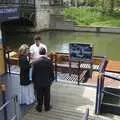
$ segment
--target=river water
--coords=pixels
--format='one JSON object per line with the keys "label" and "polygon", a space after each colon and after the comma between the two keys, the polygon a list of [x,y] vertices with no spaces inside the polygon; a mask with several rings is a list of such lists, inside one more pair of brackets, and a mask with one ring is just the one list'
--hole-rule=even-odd
{"label": "river water", "polygon": [[[57,51],[64,52],[68,52],[69,48],[69,43],[83,43],[92,44],[93,46],[93,55],[101,56],[105,56],[109,59],[116,60],[120,60],[120,53],[119,55],[120,47],[120,35],[118,34],[101,34],[97,33],[79,32],[75,32],[57,31],[47,31],[39,33],[42,36],[43,42],[44,43],[47,45],[48,49],[49,52],[53,52]],[[21,44],[25,43],[29,45],[33,44],[33,35],[34,37],[35,33],[17,33],[15,34],[8,34],[5,38],[6,42],[5,43],[13,49],[15,49],[17,50]]]}

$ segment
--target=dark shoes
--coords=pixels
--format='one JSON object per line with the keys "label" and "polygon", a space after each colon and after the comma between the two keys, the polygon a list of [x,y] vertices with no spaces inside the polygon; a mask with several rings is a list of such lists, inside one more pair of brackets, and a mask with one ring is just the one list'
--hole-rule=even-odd
{"label": "dark shoes", "polygon": [[[35,109],[37,110],[35,111],[42,112],[42,108],[41,107],[37,105]],[[45,110],[46,112],[51,110],[52,108],[52,106],[49,106],[49,108],[45,108]]]}
{"label": "dark shoes", "polygon": [[45,110],[46,112],[51,110],[52,108],[52,106],[49,106],[49,108],[45,108]]}
{"label": "dark shoes", "polygon": [[42,112],[42,108],[41,108],[37,105],[36,107],[36,111],[41,112]]}

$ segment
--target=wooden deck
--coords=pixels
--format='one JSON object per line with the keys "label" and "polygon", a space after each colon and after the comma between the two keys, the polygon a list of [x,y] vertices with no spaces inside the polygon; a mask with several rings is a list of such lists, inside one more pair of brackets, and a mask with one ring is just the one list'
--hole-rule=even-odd
{"label": "wooden deck", "polygon": [[115,61],[109,60],[105,70],[106,71],[118,73],[120,73],[120,61]]}
{"label": "wooden deck", "polygon": [[50,110],[52,111],[46,112],[44,110],[40,113],[35,110],[35,105],[30,109],[27,111],[24,117],[24,120],[82,120],[83,113],[84,113],[87,108],[89,108],[90,111],[89,120],[110,120],[114,120],[112,116],[112,118],[109,116],[98,116],[94,115],[95,101],[95,96],[96,92],[95,88],[91,88],[87,87],[79,86],[57,82],[52,85],[51,94],[51,103],[53,107],[54,108]]}
{"label": "wooden deck", "polygon": [[[104,85],[106,87],[118,88],[119,90],[120,86],[120,81],[115,80],[111,78],[106,78],[105,76]],[[87,82],[88,83],[82,83],[85,84],[92,86],[96,86],[97,84],[97,78],[99,73],[95,71],[94,73],[93,71],[92,78],[89,78]],[[117,76],[117,75],[113,74],[113,76]],[[120,75],[120,74],[118,74],[118,78]]]}

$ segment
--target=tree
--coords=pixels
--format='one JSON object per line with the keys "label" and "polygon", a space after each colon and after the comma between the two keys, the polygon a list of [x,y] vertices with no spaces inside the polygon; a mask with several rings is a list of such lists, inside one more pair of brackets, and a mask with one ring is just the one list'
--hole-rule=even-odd
{"label": "tree", "polygon": [[111,15],[112,14],[114,10],[115,2],[117,0],[97,0],[96,8],[104,15],[104,14]]}

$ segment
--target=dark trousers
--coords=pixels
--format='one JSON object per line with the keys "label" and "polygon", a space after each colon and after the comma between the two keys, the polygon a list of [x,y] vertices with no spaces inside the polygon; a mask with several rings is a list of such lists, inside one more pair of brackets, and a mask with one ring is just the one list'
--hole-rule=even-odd
{"label": "dark trousers", "polygon": [[49,109],[50,105],[50,86],[46,86],[44,87],[40,87],[36,89],[37,99],[38,105],[41,110],[42,108],[43,103],[44,101],[44,106],[46,110]]}

